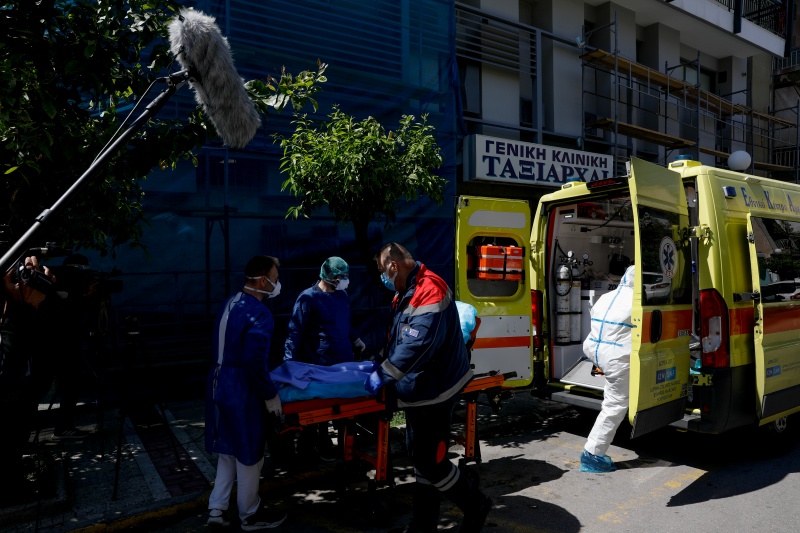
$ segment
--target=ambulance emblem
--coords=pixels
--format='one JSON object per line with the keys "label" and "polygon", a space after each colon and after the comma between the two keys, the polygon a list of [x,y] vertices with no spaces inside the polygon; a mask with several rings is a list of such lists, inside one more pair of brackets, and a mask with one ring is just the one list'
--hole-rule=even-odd
{"label": "ambulance emblem", "polygon": [[674,278],[677,260],[676,247],[674,242],[670,237],[666,236],[661,240],[659,252],[659,257],[662,273],[667,277],[671,279]]}

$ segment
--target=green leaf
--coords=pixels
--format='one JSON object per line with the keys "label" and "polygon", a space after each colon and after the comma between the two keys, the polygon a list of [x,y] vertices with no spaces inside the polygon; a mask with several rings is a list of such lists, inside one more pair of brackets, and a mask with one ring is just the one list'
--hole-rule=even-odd
{"label": "green leaf", "polygon": [[42,107],[48,117],[51,119],[55,118],[56,114],[57,114],[57,110],[52,100],[44,100],[42,103]]}
{"label": "green leaf", "polygon": [[10,174],[15,171],[20,167],[17,166],[12,166],[14,167],[10,167],[4,174],[6,175]]}

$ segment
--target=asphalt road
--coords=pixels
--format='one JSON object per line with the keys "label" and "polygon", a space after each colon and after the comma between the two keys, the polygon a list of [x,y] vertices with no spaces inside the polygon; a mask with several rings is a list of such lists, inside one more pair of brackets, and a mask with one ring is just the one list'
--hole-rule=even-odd
{"label": "asphalt road", "polygon": [[[471,466],[480,476],[483,489],[496,503],[483,530],[488,533],[602,532],[793,532],[800,529],[800,505],[796,505],[800,487],[800,432],[792,429],[800,420],[790,420],[789,432],[779,436],[760,430],[742,430],[720,436],[703,436],[667,428],[631,441],[627,436],[629,425],[621,428],[609,453],[621,470],[611,474],[588,474],[578,471],[578,459],[596,414],[520,395],[507,402],[506,422],[481,433],[483,463]],[[404,458],[395,460],[396,487],[370,492],[364,481],[352,481],[342,493],[342,469],[308,470],[271,489],[264,495],[265,501],[288,510],[289,519],[275,531],[292,532],[377,532],[405,524],[410,517],[412,469]],[[148,530],[170,532],[207,530],[205,513],[176,517],[159,524],[151,524]],[[458,530],[460,512],[448,504],[443,504],[439,529]],[[459,448],[452,448],[453,460],[457,460]]]}

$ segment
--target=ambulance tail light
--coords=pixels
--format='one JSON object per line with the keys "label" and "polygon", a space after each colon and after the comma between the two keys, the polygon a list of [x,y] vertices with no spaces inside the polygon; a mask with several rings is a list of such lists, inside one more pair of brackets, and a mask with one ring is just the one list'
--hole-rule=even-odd
{"label": "ambulance tail light", "polygon": [[538,350],[543,347],[542,328],[543,316],[543,299],[542,292],[537,290],[531,290],[531,331],[533,347]]}
{"label": "ambulance tail light", "polygon": [[728,310],[725,301],[716,289],[706,289],[700,291],[699,305],[700,309],[701,350],[702,367],[719,368],[728,367],[730,362],[729,345],[729,333]]}

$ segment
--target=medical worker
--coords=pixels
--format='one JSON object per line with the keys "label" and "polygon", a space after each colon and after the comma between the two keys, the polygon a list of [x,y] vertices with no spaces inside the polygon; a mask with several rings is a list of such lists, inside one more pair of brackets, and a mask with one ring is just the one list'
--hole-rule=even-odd
{"label": "medical worker", "polygon": [[580,471],[597,473],[612,472],[617,469],[612,460],[606,454],[615,434],[628,410],[630,371],[631,337],[633,326],[631,322],[635,266],[631,265],[626,270],[617,288],[601,296],[591,309],[591,331],[583,344],[584,354],[602,371],[606,381],[601,409],[587,440],[585,448],[580,457]]}
{"label": "medical worker", "polygon": [[[288,327],[284,359],[327,366],[354,361],[354,350],[360,352],[365,348],[365,344],[352,333],[349,297],[346,291],[349,285],[349,265],[342,258],[334,256],[325,260],[321,266],[318,281],[299,295],[295,303]],[[317,424],[305,426],[298,439],[297,448],[301,455],[309,456],[315,454],[324,461],[335,461],[337,452],[328,434],[328,422]]]}
{"label": "medical worker", "polygon": [[326,366],[354,360],[354,349],[360,351],[364,349],[364,343],[353,335],[351,331],[349,298],[346,290],[349,285],[349,266],[342,258],[333,256],[325,260],[320,269],[319,280],[299,295],[295,303],[288,327],[288,335],[285,345],[284,360],[293,360]]}
{"label": "medical worker", "polygon": [[423,533],[436,533],[441,497],[446,497],[465,514],[459,531],[463,533],[480,532],[492,505],[492,500],[478,489],[477,480],[451,462],[447,457],[453,409],[462,391],[473,376],[467,354],[455,301],[447,283],[423,264],[414,260],[409,251],[395,242],[384,246],[376,257],[383,284],[395,293],[392,305],[391,324],[382,360],[365,383],[366,390],[374,395],[384,385],[394,389],[398,406],[405,409],[407,448],[415,469],[412,519],[408,527],[396,531]]}
{"label": "medical worker", "polygon": [[209,517],[207,523],[212,526],[229,526],[227,511],[234,480],[237,484],[237,506],[242,530],[251,531],[276,527],[286,519],[285,512],[263,507],[258,493],[260,473],[262,467],[267,436],[267,412],[281,418],[283,407],[268,373],[268,357],[274,325],[273,317],[263,300],[279,296],[280,290],[277,259],[269,256],[254,256],[245,267],[246,280],[242,290],[231,297],[224,305],[218,317],[213,337],[213,363],[208,377],[205,430],[206,447],[209,452],[219,454],[215,483],[209,499]]}

